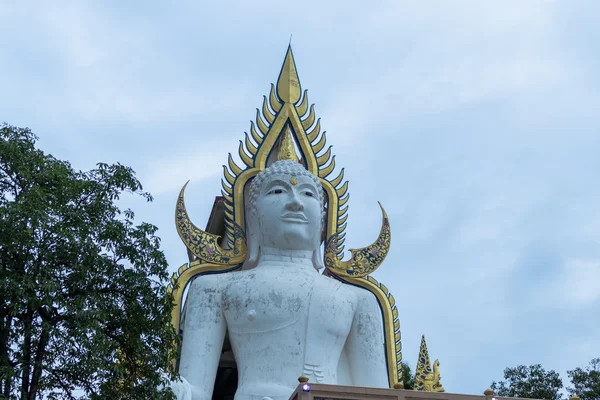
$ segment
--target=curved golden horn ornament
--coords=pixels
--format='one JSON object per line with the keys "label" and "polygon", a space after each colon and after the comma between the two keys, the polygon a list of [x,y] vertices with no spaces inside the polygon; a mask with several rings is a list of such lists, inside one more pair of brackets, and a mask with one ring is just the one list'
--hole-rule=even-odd
{"label": "curved golden horn ornament", "polygon": [[188,249],[200,259],[206,262],[224,265],[235,265],[245,262],[247,252],[246,243],[245,232],[239,225],[234,222],[233,237],[234,246],[232,250],[227,250],[220,247],[218,243],[220,236],[209,233],[202,230],[194,225],[189,218],[185,205],[184,198],[184,192],[189,180],[183,187],[180,192],[176,205],[175,221],[178,234]]}
{"label": "curved golden horn ornament", "polygon": [[338,247],[339,233],[332,235],[325,245],[325,267],[338,276],[358,278],[363,277],[373,272],[381,265],[388,253],[391,241],[391,231],[388,217],[381,203],[378,203],[382,212],[382,227],[376,241],[372,244],[364,248],[358,249],[350,249],[351,255],[351,259],[347,261],[343,261],[337,257]]}

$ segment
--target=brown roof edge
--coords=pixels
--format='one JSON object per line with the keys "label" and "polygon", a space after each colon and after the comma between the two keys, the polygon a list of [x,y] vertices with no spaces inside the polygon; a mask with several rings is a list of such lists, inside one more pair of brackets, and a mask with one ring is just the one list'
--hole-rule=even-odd
{"label": "brown roof edge", "polygon": [[224,200],[223,196],[216,196],[213,205],[206,227],[206,232],[217,235],[223,237],[225,232],[225,227],[224,223],[225,213]]}

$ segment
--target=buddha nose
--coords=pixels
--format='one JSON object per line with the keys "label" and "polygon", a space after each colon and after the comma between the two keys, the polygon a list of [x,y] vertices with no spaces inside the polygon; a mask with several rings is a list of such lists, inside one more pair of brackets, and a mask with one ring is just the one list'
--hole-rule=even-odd
{"label": "buddha nose", "polygon": [[289,199],[286,205],[286,208],[291,211],[301,211],[305,210],[303,205],[299,200],[297,195],[293,190],[290,195]]}

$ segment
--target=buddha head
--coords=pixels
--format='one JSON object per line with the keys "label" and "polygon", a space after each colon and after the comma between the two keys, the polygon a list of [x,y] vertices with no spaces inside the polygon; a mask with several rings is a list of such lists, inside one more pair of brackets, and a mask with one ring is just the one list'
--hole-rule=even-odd
{"label": "buddha head", "polygon": [[318,270],[324,267],[320,248],[324,214],[324,193],[320,180],[295,160],[283,160],[275,162],[257,175],[250,185],[248,201],[246,203],[246,213],[248,254],[244,267],[249,268],[256,266],[259,261],[261,249],[270,248],[293,252],[298,251],[312,251],[313,266]]}

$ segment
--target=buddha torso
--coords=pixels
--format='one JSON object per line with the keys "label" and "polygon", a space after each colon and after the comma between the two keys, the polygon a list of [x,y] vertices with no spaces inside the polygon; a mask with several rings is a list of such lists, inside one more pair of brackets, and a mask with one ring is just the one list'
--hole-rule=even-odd
{"label": "buddha torso", "polygon": [[270,265],[229,275],[222,282],[221,305],[238,368],[238,388],[236,400],[267,397],[287,399],[297,384],[297,378],[303,374],[309,377],[311,382],[337,383],[337,371],[339,359],[352,325],[357,298],[352,289],[332,279],[322,276],[312,268],[293,268]]}

